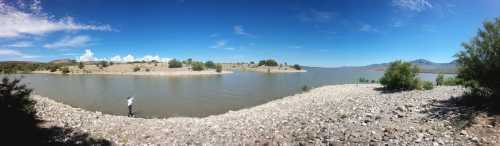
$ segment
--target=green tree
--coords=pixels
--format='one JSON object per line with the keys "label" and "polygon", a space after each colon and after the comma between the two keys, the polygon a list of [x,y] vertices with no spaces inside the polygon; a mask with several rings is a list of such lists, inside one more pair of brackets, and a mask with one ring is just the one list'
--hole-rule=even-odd
{"label": "green tree", "polygon": [[460,51],[456,56],[459,67],[457,77],[463,81],[463,86],[470,88],[473,94],[483,96],[489,96],[500,97],[500,16],[493,21],[487,21],[483,23],[483,28],[478,31],[477,35],[470,42],[462,44],[464,51]]}
{"label": "green tree", "polygon": [[83,69],[85,66],[83,62],[79,62],[78,67],[79,69]]}
{"label": "green tree", "polygon": [[106,61],[100,61],[98,65],[100,65],[100,67],[104,68],[108,67],[108,62]]}
{"label": "green tree", "polygon": [[140,67],[136,66],[133,68],[134,73],[135,72],[136,72],[140,71]]}
{"label": "green tree", "polygon": [[216,67],[216,72],[221,73],[222,71],[222,65],[221,64],[217,64]]}
{"label": "green tree", "polygon": [[177,59],[173,59],[168,62],[168,67],[171,68],[181,68],[182,66],[182,62],[175,60]]}
{"label": "green tree", "polygon": [[436,78],[436,85],[438,85],[439,86],[444,84],[444,75],[441,73],[440,72]]}
{"label": "green tree", "polygon": [[214,62],[212,61],[208,61],[206,62],[205,63],[205,67],[214,69],[216,66]]}
{"label": "green tree", "polygon": [[417,76],[418,71],[419,73],[419,68],[415,65],[410,64],[412,63],[405,62],[398,60],[399,61],[392,62],[388,68],[385,72],[383,77],[380,79],[380,83],[384,86],[385,89],[390,90],[412,90],[418,88],[419,88],[420,82],[419,78]]}
{"label": "green tree", "polygon": [[302,68],[300,65],[296,64],[295,64],[291,67],[297,70],[301,70]]}
{"label": "green tree", "polygon": [[68,67],[65,67],[61,68],[61,70],[62,74],[66,74],[70,73],[70,71]]}
{"label": "green tree", "polygon": [[204,66],[205,65],[201,62],[196,61],[191,63],[192,67],[192,70],[195,71],[201,71],[205,69]]}

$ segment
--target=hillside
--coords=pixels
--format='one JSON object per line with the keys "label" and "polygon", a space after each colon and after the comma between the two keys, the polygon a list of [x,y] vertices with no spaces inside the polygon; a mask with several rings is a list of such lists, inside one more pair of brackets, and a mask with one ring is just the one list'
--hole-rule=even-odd
{"label": "hillside", "polygon": [[[424,73],[447,73],[451,74],[456,73],[457,65],[456,61],[453,61],[449,63],[436,63],[428,60],[422,59],[416,59],[418,60],[409,61],[412,63],[418,66],[419,67],[421,72]],[[380,64],[374,64],[365,66],[353,67],[347,67],[350,68],[361,69],[368,70],[383,71],[388,67],[390,63],[382,63]]]}

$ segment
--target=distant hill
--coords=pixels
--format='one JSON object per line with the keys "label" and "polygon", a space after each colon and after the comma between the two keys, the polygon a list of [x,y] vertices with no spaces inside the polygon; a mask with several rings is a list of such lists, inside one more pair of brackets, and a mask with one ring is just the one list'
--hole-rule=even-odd
{"label": "distant hill", "polygon": [[[449,63],[436,63],[428,60],[422,59],[417,59],[409,62],[412,63],[416,65],[420,68],[421,73],[456,73],[457,71],[457,62],[453,61]],[[374,64],[365,66],[355,67],[347,67],[350,68],[361,69],[368,70],[383,71],[388,67],[390,63],[382,63],[380,64]]]}
{"label": "distant hill", "polygon": [[72,59],[56,59],[58,60],[53,60],[48,63],[55,64],[71,64],[76,62],[76,60]]}

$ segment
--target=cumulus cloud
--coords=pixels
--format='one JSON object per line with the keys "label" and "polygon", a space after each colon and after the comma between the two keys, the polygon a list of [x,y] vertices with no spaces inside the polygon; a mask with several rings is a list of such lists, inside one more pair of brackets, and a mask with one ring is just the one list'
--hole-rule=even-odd
{"label": "cumulus cloud", "polygon": [[432,8],[434,6],[427,0],[393,0],[392,3],[393,5],[402,9],[410,10],[411,11],[420,12],[425,10],[428,9]]}
{"label": "cumulus cloud", "polygon": [[75,22],[73,18],[68,16],[61,19],[54,19],[54,17],[42,12],[42,8],[39,1],[35,0],[29,7],[29,9],[23,10],[22,7],[27,7],[23,5],[19,5],[20,8],[7,5],[5,1],[0,1],[0,38],[15,38],[25,36],[34,35],[38,36],[53,32],[62,31],[94,30],[97,31],[112,31],[111,27],[108,25],[96,25],[82,24]]}
{"label": "cumulus cloud", "polygon": [[83,54],[79,57],[79,61],[85,62],[86,61],[94,61],[98,60],[94,57],[94,53],[90,50],[92,49],[86,49],[84,53],[85,54]]}
{"label": "cumulus cloud", "polygon": [[120,55],[116,55],[110,58],[111,59],[103,58],[96,58],[94,55],[94,51],[93,53],[90,49],[86,49],[84,53],[79,57],[79,61],[84,61],[82,62],[89,61],[107,61],[124,63],[128,62],[141,61],[151,61],[155,60],[161,62],[167,62],[171,59],[169,58],[162,58],[158,55],[145,55],[145,56],[141,58],[137,58],[130,54],[126,55],[128,56],[121,57]]}
{"label": "cumulus cloud", "polygon": [[56,42],[47,44],[44,45],[45,48],[72,48],[84,46],[92,39],[89,36],[81,35],[78,36],[72,37],[67,36]]}

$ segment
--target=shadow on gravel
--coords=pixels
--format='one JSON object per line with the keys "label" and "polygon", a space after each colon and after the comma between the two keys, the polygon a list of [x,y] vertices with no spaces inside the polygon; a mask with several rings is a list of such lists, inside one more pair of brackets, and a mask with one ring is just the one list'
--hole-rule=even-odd
{"label": "shadow on gravel", "polygon": [[402,92],[406,90],[389,90],[383,87],[377,87],[373,89],[376,91],[378,91],[382,93],[393,93]]}
{"label": "shadow on gravel", "polygon": [[91,145],[100,146],[104,146],[113,145],[110,141],[103,139],[96,139],[91,137],[86,133],[77,131],[70,128],[65,128],[53,126],[48,128],[38,126],[38,124],[43,123],[43,121],[27,122],[17,121],[13,121],[5,122],[5,121],[1,124],[7,124],[6,129],[2,129],[2,139],[1,143],[9,145],[27,145],[48,146],[79,145],[84,146]]}
{"label": "shadow on gravel", "polygon": [[460,97],[452,97],[449,99],[440,101],[434,100],[425,107],[430,107],[429,110],[423,111],[424,113],[428,113],[428,118],[443,120],[449,120],[456,129],[463,129],[470,126],[475,123],[474,119],[481,114],[485,114],[489,117],[495,117],[489,123],[494,126],[497,124],[500,124],[500,106],[498,106],[498,98],[488,97],[482,97],[469,95],[465,95]]}

